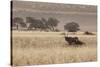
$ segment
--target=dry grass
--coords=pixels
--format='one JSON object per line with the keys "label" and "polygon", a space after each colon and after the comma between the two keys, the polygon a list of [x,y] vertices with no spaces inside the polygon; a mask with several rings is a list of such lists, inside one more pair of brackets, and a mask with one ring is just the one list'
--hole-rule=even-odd
{"label": "dry grass", "polygon": [[82,41],[86,43],[86,45],[85,46],[81,46],[77,47],[69,46],[65,40],[64,39],[63,35],[60,35],[60,33],[45,33],[43,32],[42,34],[38,33],[28,32],[29,33],[23,32],[24,33],[20,32],[13,32],[13,45],[12,43],[13,49],[13,57],[12,55],[13,61],[13,65],[31,65],[48,64],[52,64],[65,63],[78,62],[95,61],[97,60],[97,56],[96,39],[96,35],[82,35],[80,36],[79,34],[79,39]]}

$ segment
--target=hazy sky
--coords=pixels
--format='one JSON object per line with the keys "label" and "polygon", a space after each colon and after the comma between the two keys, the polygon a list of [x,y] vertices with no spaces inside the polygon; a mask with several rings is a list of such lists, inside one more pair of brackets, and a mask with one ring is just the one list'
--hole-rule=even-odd
{"label": "hazy sky", "polygon": [[52,17],[57,18],[60,22],[57,28],[60,28],[58,29],[63,30],[63,25],[70,22],[75,22],[79,23],[81,31],[96,31],[97,17],[97,8],[96,6],[88,5],[81,5],[65,4],[49,3],[37,2],[21,1],[14,1],[13,4],[13,17],[21,17],[23,18],[31,16],[31,17],[38,18],[44,17],[45,18]]}

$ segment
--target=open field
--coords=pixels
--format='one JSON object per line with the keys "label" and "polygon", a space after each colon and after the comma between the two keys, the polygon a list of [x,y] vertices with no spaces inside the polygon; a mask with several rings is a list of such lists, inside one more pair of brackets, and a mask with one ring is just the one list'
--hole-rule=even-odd
{"label": "open field", "polygon": [[16,31],[18,32],[12,32],[12,48],[13,46],[12,50],[13,52],[12,56],[13,60],[13,65],[33,65],[46,64],[50,64],[67,63],[79,62],[96,61],[97,59],[97,40],[96,35],[84,35],[80,34],[74,35],[69,35],[71,36],[75,36],[79,37],[80,40],[86,43],[85,45],[77,47],[72,46],[68,45],[68,44],[64,39],[64,35],[62,35],[62,32],[20,32]]}

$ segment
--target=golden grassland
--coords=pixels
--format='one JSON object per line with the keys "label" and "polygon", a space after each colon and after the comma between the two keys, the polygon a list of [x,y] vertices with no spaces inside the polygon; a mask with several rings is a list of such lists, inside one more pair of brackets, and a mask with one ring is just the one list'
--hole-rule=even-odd
{"label": "golden grassland", "polygon": [[85,45],[76,47],[68,45],[68,44],[64,39],[64,35],[62,35],[62,32],[12,32],[12,48],[13,46],[12,51],[13,51],[12,55],[13,65],[17,65],[15,66],[22,65],[31,65],[48,64],[57,64],[66,63],[81,62],[96,61],[97,59],[97,40],[96,35],[81,35],[83,34],[71,35],[72,36],[78,36],[80,40],[86,43]]}

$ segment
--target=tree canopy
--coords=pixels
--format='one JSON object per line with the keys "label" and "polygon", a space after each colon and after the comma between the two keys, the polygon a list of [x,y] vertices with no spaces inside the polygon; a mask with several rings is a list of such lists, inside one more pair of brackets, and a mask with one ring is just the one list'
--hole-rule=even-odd
{"label": "tree canopy", "polygon": [[12,24],[14,27],[15,25],[18,31],[19,27],[19,26],[24,27],[26,27],[26,25],[23,19],[24,18],[19,17],[15,17],[14,19],[13,17]]}
{"label": "tree canopy", "polygon": [[25,21],[26,19],[26,21],[25,23],[23,19],[19,17],[15,17],[13,20],[13,26],[16,26],[17,24],[17,30],[19,26],[24,27],[26,27],[28,31],[29,30],[42,30],[47,31],[45,30],[52,31],[57,31],[57,28],[56,28],[59,22],[56,18],[50,17],[46,19],[42,17],[43,18],[39,19],[32,17],[26,17]]}
{"label": "tree canopy", "polygon": [[66,23],[64,26],[64,29],[68,31],[69,32],[76,32],[80,30],[80,28],[78,27],[80,27],[78,23],[74,22],[68,22],[70,23]]}

